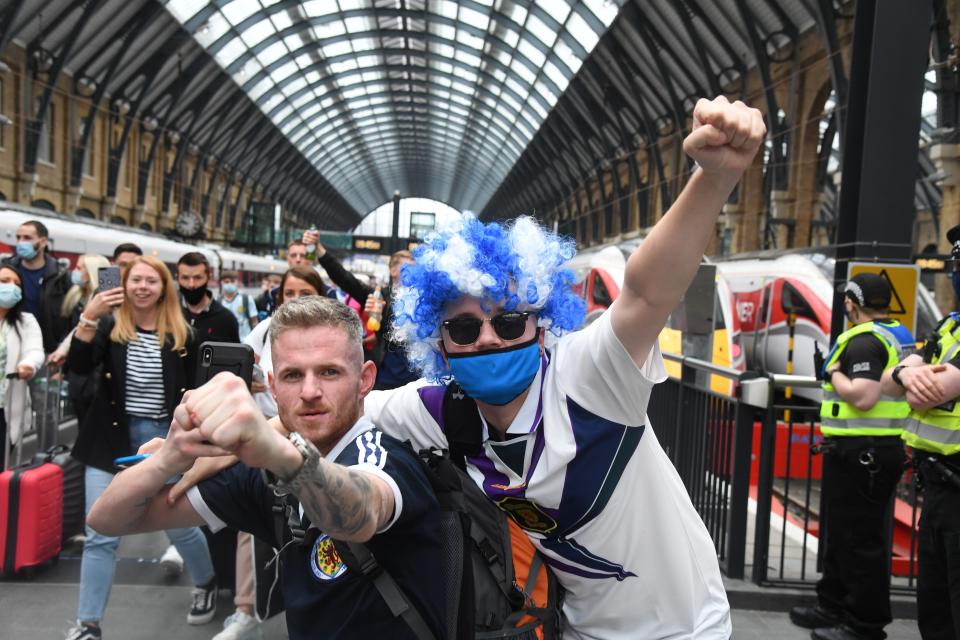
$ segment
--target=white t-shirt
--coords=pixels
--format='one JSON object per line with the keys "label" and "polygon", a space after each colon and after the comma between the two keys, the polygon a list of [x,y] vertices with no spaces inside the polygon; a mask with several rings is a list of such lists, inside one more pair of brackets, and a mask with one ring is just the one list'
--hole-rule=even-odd
{"label": "white t-shirt", "polygon": [[[267,318],[256,325],[242,342],[248,344],[259,358],[258,363],[264,374],[264,382],[268,384],[269,376],[273,371],[271,347],[268,332],[272,318]],[[268,387],[267,391],[254,394],[254,399],[264,415],[269,418],[276,416],[279,412],[276,403]]]}
{"label": "white t-shirt", "polygon": [[[485,423],[483,453],[468,459],[468,471],[477,484],[525,529],[566,590],[564,605],[567,637],[603,640],[629,639],[730,639],[733,630],[715,548],[680,479],[647,423],[646,408],[652,386],[666,378],[661,354],[655,345],[642,368],[638,368],[614,333],[607,313],[587,328],[559,339],[550,359],[544,358],[529,395],[507,433],[524,435],[502,442],[490,442]],[[412,441],[415,447],[445,447],[447,443],[441,425],[443,388],[421,380],[394,390],[372,392],[365,401],[365,412],[382,431]]]}

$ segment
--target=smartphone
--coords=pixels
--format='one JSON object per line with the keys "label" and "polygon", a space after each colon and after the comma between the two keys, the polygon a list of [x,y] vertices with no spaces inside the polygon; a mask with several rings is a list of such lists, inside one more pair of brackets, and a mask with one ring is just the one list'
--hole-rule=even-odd
{"label": "smartphone", "polygon": [[220,372],[227,371],[243,379],[249,389],[253,378],[254,354],[252,347],[246,344],[215,342],[205,342],[200,345],[195,387],[199,387],[211,379]]}
{"label": "smartphone", "polygon": [[148,458],[151,454],[142,454],[120,457],[114,459],[113,463],[117,468],[126,469]]}
{"label": "smartphone", "polygon": [[98,292],[106,291],[117,288],[121,286],[121,272],[120,267],[115,266],[99,267],[98,274]]}

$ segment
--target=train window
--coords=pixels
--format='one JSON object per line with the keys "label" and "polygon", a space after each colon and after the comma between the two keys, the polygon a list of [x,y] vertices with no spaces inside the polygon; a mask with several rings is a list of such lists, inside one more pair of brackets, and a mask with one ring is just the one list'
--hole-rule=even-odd
{"label": "train window", "polygon": [[724,316],[723,309],[719,294],[715,295],[714,308],[714,330],[721,330],[726,328],[725,318]]}
{"label": "train window", "polygon": [[612,299],[599,273],[594,272],[593,277],[592,297],[594,304],[603,307],[609,307],[612,303]]}
{"label": "train window", "polygon": [[809,303],[801,293],[790,283],[785,281],[783,284],[781,295],[781,307],[784,313],[788,314],[792,313],[799,317],[807,318],[817,322],[818,319],[814,311]]}

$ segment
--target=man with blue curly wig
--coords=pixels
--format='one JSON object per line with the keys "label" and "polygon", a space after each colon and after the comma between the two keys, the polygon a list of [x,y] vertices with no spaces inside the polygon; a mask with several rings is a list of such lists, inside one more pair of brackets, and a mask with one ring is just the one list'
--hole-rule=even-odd
{"label": "man with blue curly wig", "polygon": [[[713,543],[676,472],[647,425],[646,408],[652,386],[666,378],[657,336],[694,276],[721,209],[766,136],[761,112],[722,98],[698,101],[693,113],[693,131],[684,141],[684,151],[700,165],[674,204],[628,260],[621,295],[599,319],[578,332],[584,316],[583,303],[571,292],[572,274],[561,266],[574,255],[573,243],[546,231],[527,216],[508,224],[484,224],[468,215],[437,230],[415,253],[416,263],[405,268],[394,296],[394,335],[424,379],[395,390],[369,394],[364,411],[383,431],[412,441],[416,447],[442,447],[463,458],[469,475],[528,535],[566,591],[563,609],[565,637],[610,640],[622,638],[688,638],[728,640],[733,629]],[[559,337],[545,348],[546,332]]]}

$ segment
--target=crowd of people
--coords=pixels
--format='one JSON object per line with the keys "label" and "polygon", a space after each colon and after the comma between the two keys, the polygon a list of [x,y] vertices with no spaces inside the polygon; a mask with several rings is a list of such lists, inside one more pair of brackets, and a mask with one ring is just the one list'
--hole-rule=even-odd
{"label": "crowd of people", "polygon": [[[8,374],[0,383],[0,425],[14,441],[24,428],[23,385],[47,359],[69,374],[81,429],[72,454],[85,465],[87,524],[82,561],[77,623],[68,640],[99,640],[119,537],[164,529],[172,542],[167,564],[186,568],[194,584],[187,622],[200,625],[214,618],[218,590],[209,532],[227,531],[235,543],[234,611],[214,640],[258,638],[253,537],[275,547],[291,638],[352,637],[448,638],[451,597],[444,589],[443,505],[416,451],[445,450],[485,495],[524,532],[562,589],[561,629],[570,638],[732,638],[732,622],[713,541],[646,419],[651,388],[666,377],[657,337],[692,279],[715,227],[716,217],[765,139],[760,112],[724,98],[698,101],[684,149],[697,166],[681,195],[627,261],[621,293],[606,312],[585,328],[583,302],[571,291],[574,244],[524,216],[508,223],[483,223],[466,214],[438,227],[413,254],[401,251],[390,258],[390,281],[380,286],[360,281],[323,247],[315,230],[288,246],[288,270],[255,298],[243,292],[237,272],[220,273],[220,297],[210,289],[211,268],[201,253],[185,253],[173,272],[132,245],[118,246],[112,261],[123,268],[120,288],[100,292],[94,284],[105,257],[85,254],[67,275],[45,251],[49,233],[40,223],[26,222],[17,233],[17,256],[0,268],[0,364]],[[878,276],[858,275],[842,291],[852,329],[841,335],[823,363],[824,505],[824,570],[815,606],[793,608],[790,619],[822,640],[880,640],[889,621],[889,508],[909,444],[924,480],[925,506],[920,525],[919,625],[924,639],[960,637],[960,546],[960,404],[960,316],[949,315],[923,356],[912,353],[914,336],[889,317],[890,289]],[[255,375],[249,383],[228,372],[195,386],[197,347],[204,341],[246,343],[255,352]],[[112,460],[139,451],[152,455],[119,474]],[[278,526],[278,500],[286,496],[294,503]],[[457,405],[463,424],[451,424],[451,404]],[[373,557],[377,571],[362,570]]]}

